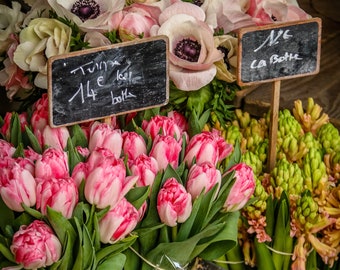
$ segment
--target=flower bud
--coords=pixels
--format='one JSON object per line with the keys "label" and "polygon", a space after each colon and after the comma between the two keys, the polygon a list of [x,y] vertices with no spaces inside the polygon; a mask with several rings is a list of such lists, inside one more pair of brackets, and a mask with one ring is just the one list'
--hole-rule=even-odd
{"label": "flower bud", "polygon": [[215,166],[207,162],[200,164],[194,164],[190,169],[188,175],[188,179],[186,185],[187,190],[191,195],[193,199],[197,198],[201,193],[204,189],[204,193],[206,193],[212,189],[216,185],[220,186],[221,182],[221,173]]}
{"label": "flower bud", "polygon": [[61,256],[62,250],[62,246],[59,240],[48,225],[42,221],[38,220],[34,220],[29,226],[22,225],[19,230],[15,233],[13,237],[12,244],[10,247],[12,253],[14,254],[15,260],[17,263],[22,265],[26,269],[36,269],[45,267],[51,265],[59,260]]}
{"label": "flower bud", "polygon": [[254,192],[256,184],[254,174],[252,168],[244,163],[240,163],[235,165],[230,168],[229,172],[235,171],[235,181],[231,189],[228,197],[224,205],[224,211],[230,212],[239,210],[244,207]]}
{"label": "flower bud", "polygon": [[44,152],[40,158],[36,161],[35,168],[35,174],[36,178],[49,179],[53,177],[56,178],[61,178],[68,177],[69,175],[68,158],[66,152],[60,149],[54,148],[47,148]]}
{"label": "flower bud", "polygon": [[136,226],[138,222],[140,215],[135,207],[124,198],[122,198],[114,207],[110,209],[106,215],[99,221],[99,228],[100,238],[102,243],[113,243],[118,241],[122,239],[133,230]]}
{"label": "flower bud", "polygon": [[168,135],[174,137],[178,140],[180,140],[182,136],[183,132],[183,131],[177,124],[175,120],[175,118],[158,115],[152,118],[149,122],[145,121],[142,123],[142,127],[146,134],[151,136],[152,139],[155,139],[157,135],[161,134],[164,135]]}
{"label": "flower bud", "polygon": [[209,162],[216,166],[218,162],[223,160],[225,158],[231,153],[233,149],[232,145],[226,143],[226,141],[220,136],[219,136],[217,132],[201,132],[191,138],[186,149],[186,152],[184,160],[190,167],[195,159],[197,164],[200,164],[204,162]]}
{"label": "flower bud", "polygon": [[138,186],[152,186],[153,183],[157,173],[159,170],[158,163],[156,159],[152,157],[150,157],[144,154],[141,154],[135,159],[130,168],[132,175],[135,175],[139,177],[136,184]]}
{"label": "flower bud", "polygon": [[124,162],[120,159],[117,159],[113,156],[108,156],[103,158],[101,162],[98,166],[93,168],[90,172],[85,182],[85,186],[84,191],[85,197],[90,204],[95,204],[97,208],[102,209],[108,206],[114,207],[126,194],[136,182],[139,176],[130,176],[126,177],[126,170]]}
{"label": "flower bud", "polygon": [[40,210],[42,214],[46,215],[47,211],[47,206],[57,211],[61,212],[63,216],[67,218],[71,218],[73,211],[75,207],[78,202],[78,191],[77,186],[74,180],[70,177],[57,179],[52,177],[48,179],[41,179],[37,178],[37,201],[36,208]]}
{"label": "flower bud", "polygon": [[53,128],[48,125],[43,129],[42,134],[42,146],[46,146],[63,150],[65,149],[67,145],[67,141],[70,137],[69,130],[65,127],[61,127]]}
{"label": "flower bud", "polygon": [[10,143],[4,140],[0,139],[0,158],[7,157],[12,157],[16,150],[14,146]]}
{"label": "flower bud", "polygon": [[35,179],[29,170],[22,167],[11,159],[7,158],[6,160],[2,160],[1,164],[0,187],[0,191],[1,197],[5,204],[12,210],[20,212],[24,211],[21,205],[22,203],[29,207],[34,206],[36,202],[36,183]]}
{"label": "flower bud", "polygon": [[105,123],[95,122],[92,126],[90,132],[89,145],[88,147],[91,153],[93,151],[97,148],[105,148],[109,150],[114,154],[116,158],[119,158],[121,154],[123,141],[122,137],[121,132],[119,129],[115,129],[113,128],[109,125]]}
{"label": "flower bud", "polygon": [[175,138],[169,135],[157,135],[154,140],[152,148],[149,154],[149,155],[153,157],[157,160],[158,164],[160,170],[164,170],[168,165],[169,164],[174,168],[178,168],[179,156],[182,148],[181,143],[182,140],[177,141]]}
{"label": "flower bud", "polygon": [[136,159],[139,155],[148,153],[147,152],[146,145],[146,143],[142,136],[135,132],[125,132],[122,134],[123,142],[123,151],[126,156],[127,154],[128,159],[130,162]]}
{"label": "flower bud", "polygon": [[175,178],[170,178],[165,181],[163,187],[159,191],[157,199],[157,209],[160,219],[164,223],[168,226],[173,227],[177,225],[177,222],[181,223],[185,222],[190,215],[192,210],[191,196],[180,183],[179,184]]}

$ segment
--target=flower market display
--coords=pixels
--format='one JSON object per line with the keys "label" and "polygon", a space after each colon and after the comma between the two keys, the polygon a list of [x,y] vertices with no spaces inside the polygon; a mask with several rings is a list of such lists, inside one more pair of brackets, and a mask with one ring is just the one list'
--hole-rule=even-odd
{"label": "flower market display", "polygon": [[[292,112],[286,109],[279,112],[275,168],[267,171],[270,120],[269,113],[258,119],[231,105],[236,93],[241,89],[236,82],[237,50],[237,31],[244,27],[310,19],[295,0],[204,0],[200,1],[158,0],[26,0],[0,6],[0,82],[9,100],[21,102],[20,109],[5,113],[0,120],[0,269],[127,269],[201,269],[204,262],[212,269],[339,269],[340,235],[340,132],[311,97],[306,104],[296,99]],[[169,37],[169,73],[170,95],[168,105],[109,117],[105,119],[52,128],[49,123],[48,76],[48,59],[56,55],[161,35]]]}

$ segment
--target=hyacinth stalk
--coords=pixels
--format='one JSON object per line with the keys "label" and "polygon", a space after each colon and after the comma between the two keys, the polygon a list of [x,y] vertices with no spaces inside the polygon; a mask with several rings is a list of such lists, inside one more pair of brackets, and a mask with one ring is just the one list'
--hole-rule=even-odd
{"label": "hyacinth stalk", "polygon": [[292,269],[306,269],[306,263],[309,251],[313,248],[320,256],[325,264],[329,264],[331,266],[337,258],[337,253],[336,249],[322,242],[316,237],[316,233],[331,225],[335,221],[320,213],[318,203],[314,200],[310,191],[306,190],[300,197],[293,201],[293,206],[291,209],[292,226],[291,235],[298,238],[298,242],[294,249],[293,257]]}
{"label": "hyacinth stalk", "polygon": [[331,123],[326,123],[326,124],[320,127],[317,134],[318,141],[320,142],[323,148],[326,153],[330,153],[333,151],[339,152],[340,150],[340,139],[339,130]]}
{"label": "hyacinth stalk", "polygon": [[300,123],[302,127],[305,132],[310,132],[314,135],[316,135],[319,128],[323,125],[329,121],[329,116],[325,113],[321,113],[322,109],[320,105],[316,104],[315,103],[313,98],[309,97],[307,100],[307,106],[305,111],[304,112],[302,101],[297,99],[294,103],[293,114],[296,120]]}
{"label": "hyacinth stalk", "polygon": [[321,151],[315,148],[311,148],[304,158],[302,170],[303,170],[304,182],[305,187],[312,192],[313,192],[313,196],[317,196],[321,204],[323,203],[327,194],[328,187],[329,183],[328,182],[328,178],[325,164],[323,161],[323,157]]}
{"label": "hyacinth stalk", "polygon": [[291,194],[298,195],[303,192],[303,188],[304,180],[302,172],[297,163],[291,163],[284,158],[277,162],[275,167],[271,173],[271,182],[274,189],[274,193],[276,198],[280,198],[283,191],[285,191],[289,195]]}
{"label": "hyacinth stalk", "polygon": [[304,134],[304,132],[300,124],[294,117],[288,109],[284,109],[279,112],[278,127],[278,141],[280,145],[281,145],[283,138],[289,134],[291,134],[296,138],[298,138]]}
{"label": "hyacinth stalk", "polygon": [[253,170],[255,175],[259,176],[262,173],[263,169],[263,164],[259,157],[255,154],[252,152],[248,151],[242,155],[241,160],[247,164],[247,165],[251,166]]}
{"label": "hyacinth stalk", "polygon": [[278,151],[278,156],[281,157],[285,157],[291,162],[299,162],[305,155],[308,151],[308,150],[303,140],[300,139],[303,137],[296,138],[293,134],[289,133],[283,138],[282,138],[280,147]]}

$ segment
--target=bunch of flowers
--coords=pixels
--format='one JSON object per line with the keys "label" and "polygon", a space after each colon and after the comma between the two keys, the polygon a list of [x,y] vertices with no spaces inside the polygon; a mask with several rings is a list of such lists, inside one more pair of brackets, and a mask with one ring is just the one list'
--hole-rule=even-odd
{"label": "bunch of flowers", "polygon": [[[110,123],[94,121],[89,123],[52,129],[47,123],[47,95],[45,94],[34,105],[30,113],[7,113],[1,126],[0,154],[1,158],[0,196],[0,268],[5,269],[38,269],[46,268],[53,269],[147,269],[186,269],[191,261],[197,257],[213,260],[224,254],[236,244],[239,212],[247,203],[255,188],[254,174],[250,166],[240,162],[240,150],[225,141],[217,131],[196,133],[193,137],[188,135],[188,124],[185,118],[177,112],[145,111],[138,114],[110,118]],[[124,129],[119,126],[124,122]]]}
{"label": "bunch of flowers", "polygon": [[[339,196],[340,178],[339,174],[340,162],[340,140],[339,129],[332,124],[327,113],[322,112],[322,107],[314,102],[313,98],[309,98],[304,105],[301,100],[296,100],[292,111],[285,109],[279,110],[276,162],[272,171],[267,170],[269,123],[269,113],[259,119],[252,118],[249,113],[236,109],[236,120],[225,125],[221,125],[217,122],[212,126],[219,129],[230,144],[236,139],[241,142],[242,161],[253,168],[256,180],[256,187],[253,195],[255,200],[241,210],[241,218],[239,228],[238,246],[228,252],[220,261],[234,261],[241,262],[230,269],[251,269],[255,267],[259,269],[300,269],[339,269],[340,239],[339,223],[340,219]],[[212,129],[207,125],[206,130]]]}
{"label": "bunch of flowers", "polygon": [[[171,98],[177,109],[185,107],[187,113],[193,110],[200,116],[207,105],[217,111],[217,116],[223,120],[229,108],[223,104],[231,100],[239,88],[236,83],[235,69],[237,64],[237,32],[241,27],[305,19],[311,17],[300,9],[296,0],[208,0],[202,1],[160,0],[74,0],[70,1],[54,0],[25,0],[22,7],[17,1],[12,1],[12,7],[0,5],[2,21],[0,36],[0,51],[3,66],[0,72],[0,84],[5,87],[9,100],[24,98],[31,94],[47,89],[47,61],[50,57],[74,51],[160,35],[166,35],[169,39],[169,75],[172,87]],[[40,95],[32,95],[31,99],[40,97]]]}

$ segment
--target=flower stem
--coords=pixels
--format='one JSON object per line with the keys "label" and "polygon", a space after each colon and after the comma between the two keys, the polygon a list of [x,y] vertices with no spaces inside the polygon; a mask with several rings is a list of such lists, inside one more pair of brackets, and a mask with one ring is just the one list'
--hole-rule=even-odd
{"label": "flower stem", "polygon": [[172,241],[176,241],[177,237],[178,228],[177,225],[173,227],[172,228],[172,236],[171,234],[172,238]]}

